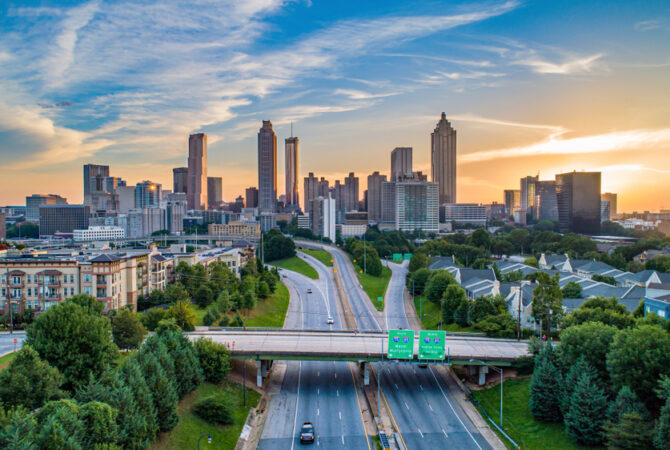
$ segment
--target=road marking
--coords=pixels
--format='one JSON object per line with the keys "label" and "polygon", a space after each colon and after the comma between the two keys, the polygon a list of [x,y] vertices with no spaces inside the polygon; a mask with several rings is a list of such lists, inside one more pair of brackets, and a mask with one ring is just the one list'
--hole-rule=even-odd
{"label": "road marking", "polygon": [[430,410],[433,411],[433,409],[430,403],[428,405]]}
{"label": "road marking", "polygon": [[447,439],[448,439],[448,435],[446,431],[443,429],[442,430],[442,431]]}
{"label": "road marking", "polygon": [[407,403],[408,402],[403,401],[403,402],[408,410],[410,409]]}
{"label": "road marking", "polygon": [[363,428],[365,434],[366,440],[367,445],[368,443],[368,449],[371,450],[371,446],[370,443],[369,438],[366,431],[365,423],[362,410],[360,406],[360,401],[355,377],[353,372],[352,363],[349,363],[350,367],[350,371],[351,373],[354,386],[354,390],[357,398],[357,403],[361,417]]}
{"label": "road marking", "polygon": [[342,420],[342,416],[341,412],[342,411],[338,412],[339,419]]}
{"label": "road marking", "polygon": [[291,449],[293,450],[295,442],[295,434],[297,419],[298,412],[300,391],[301,373],[301,360],[299,363],[299,371],[298,384],[297,391],[296,406],[295,411],[293,428],[292,437],[292,442]]}
{"label": "road marking", "polygon": [[320,371],[317,371],[317,377],[321,376],[320,375]]}
{"label": "road marking", "polygon": [[339,397],[339,390],[336,390],[336,396]]}
{"label": "road marking", "polygon": [[420,384],[419,386],[422,391],[424,390],[422,385]]}
{"label": "road marking", "polygon": [[428,367],[439,388],[443,396],[447,402],[454,414],[457,418],[467,433],[471,438],[477,447],[482,450],[481,446],[477,442],[474,437],[467,428],[463,422],[460,417],[456,412],[441,386],[431,367]]}
{"label": "road marking", "polygon": [[341,436],[342,444],[345,445],[344,435]]}
{"label": "road marking", "polygon": [[317,408],[317,416],[319,416],[319,408]]}
{"label": "road marking", "polygon": [[399,389],[399,388],[397,384],[398,383],[394,383],[395,386],[398,391]]}
{"label": "road marking", "polygon": [[320,390],[321,389],[317,388],[317,395],[320,395]]}
{"label": "road marking", "polygon": [[334,376],[335,380],[337,378],[337,374],[335,371]]}
{"label": "road marking", "polygon": [[421,438],[424,438],[424,436],[420,428],[417,428],[418,431],[421,436]]}

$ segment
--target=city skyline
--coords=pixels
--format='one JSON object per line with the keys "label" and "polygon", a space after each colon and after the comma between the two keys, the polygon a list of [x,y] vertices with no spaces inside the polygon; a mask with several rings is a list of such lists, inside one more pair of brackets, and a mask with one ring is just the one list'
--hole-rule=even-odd
{"label": "city skyline", "polygon": [[[230,201],[254,183],[256,168],[255,134],[262,119],[272,119],[278,139],[289,137],[292,120],[302,145],[299,181],[311,171],[332,181],[354,172],[365,190],[367,176],[375,171],[388,175],[388,155],[394,147],[414,147],[414,171],[430,172],[430,133],[442,110],[458,133],[458,202],[502,202],[502,189],[517,189],[519,178],[540,173],[540,180],[552,180],[555,174],[574,170],[602,171],[602,191],[619,192],[619,211],[670,208],[657,192],[668,188],[666,167],[670,167],[670,115],[663,101],[670,93],[668,78],[669,7],[663,3],[622,2],[614,14],[606,6],[564,2],[559,9],[573,18],[568,26],[562,23],[556,6],[527,2],[451,3],[390,2],[386,5],[363,5],[345,14],[335,13],[333,5],[283,2],[251,3],[244,9],[212,2],[207,16],[228,17],[223,24],[167,1],[155,26],[142,24],[149,12],[159,14],[155,4],[146,3],[139,12],[130,8],[112,8],[106,2],[50,2],[37,9],[29,4],[8,3],[1,7],[0,86],[0,150],[7,173],[0,184],[0,196],[5,204],[21,204],[26,195],[53,192],[52,185],[73,204],[84,201],[79,181],[84,163],[108,164],[132,185],[146,179],[171,187],[173,167],[184,166],[185,136],[203,131],[209,136],[209,169],[223,177],[223,199]],[[130,27],[141,29],[145,45],[130,47],[119,39]],[[185,18],[174,39],[165,39],[170,17]],[[194,71],[181,63],[206,59],[206,70]],[[284,174],[279,171],[276,184],[285,185]],[[150,61],[152,69],[135,70]],[[347,36],[333,44],[333,36]],[[127,56],[108,59],[110,53]]]}

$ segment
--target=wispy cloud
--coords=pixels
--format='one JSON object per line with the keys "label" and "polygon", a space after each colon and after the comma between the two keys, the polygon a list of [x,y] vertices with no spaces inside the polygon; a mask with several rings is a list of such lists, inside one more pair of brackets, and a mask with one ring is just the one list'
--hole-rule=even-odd
{"label": "wispy cloud", "polygon": [[660,29],[670,29],[670,23],[665,19],[651,19],[649,20],[641,21],[634,24],[634,29],[640,31],[650,31]]}
{"label": "wispy cloud", "polygon": [[381,98],[393,96],[400,94],[396,92],[378,93],[376,94],[358,90],[350,89],[338,89],[333,93],[336,95],[342,95],[354,100],[363,100]]}
{"label": "wispy cloud", "polygon": [[604,55],[603,52],[589,56],[572,58],[559,63],[547,61],[536,57],[516,61],[517,64],[531,67],[534,72],[541,74],[558,74],[565,75],[570,74],[591,72]]}
{"label": "wispy cloud", "polygon": [[554,135],[543,141],[531,145],[483,151],[463,155],[459,158],[461,163],[471,163],[494,160],[504,158],[512,158],[548,155],[573,155],[631,150],[643,148],[647,149],[660,144],[670,144],[670,128],[651,130],[644,129],[615,132],[581,137],[565,138]]}

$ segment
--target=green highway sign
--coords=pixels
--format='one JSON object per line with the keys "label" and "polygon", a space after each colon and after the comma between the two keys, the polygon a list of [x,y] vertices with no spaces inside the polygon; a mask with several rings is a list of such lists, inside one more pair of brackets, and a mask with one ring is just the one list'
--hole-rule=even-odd
{"label": "green highway sign", "polygon": [[446,331],[422,330],[419,333],[419,343],[418,358],[421,360],[445,360],[445,347]]}
{"label": "green highway sign", "polygon": [[403,257],[404,256],[400,253],[394,253],[392,256],[393,261],[402,261]]}
{"label": "green highway sign", "polygon": [[408,253],[404,254],[404,259],[407,260],[411,260],[411,259],[413,255],[411,253]]}
{"label": "green highway sign", "polygon": [[413,359],[414,355],[414,330],[389,330],[388,349],[387,358],[392,359]]}

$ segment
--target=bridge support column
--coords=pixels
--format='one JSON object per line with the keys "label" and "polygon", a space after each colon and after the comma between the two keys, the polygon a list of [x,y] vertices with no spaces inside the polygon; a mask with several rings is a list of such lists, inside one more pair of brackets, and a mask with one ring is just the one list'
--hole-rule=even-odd
{"label": "bridge support column", "polygon": [[486,381],[486,374],[487,374],[489,370],[488,366],[479,366],[479,375],[478,384],[480,385],[484,385]]}
{"label": "bridge support column", "polygon": [[364,385],[366,386],[370,384],[370,362],[364,362],[363,366],[364,380]]}
{"label": "bridge support column", "polygon": [[264,361],[260,360],[256,360],[255,362],[257,370],[257,386],[262,388],[263,384],[263,375]]}

